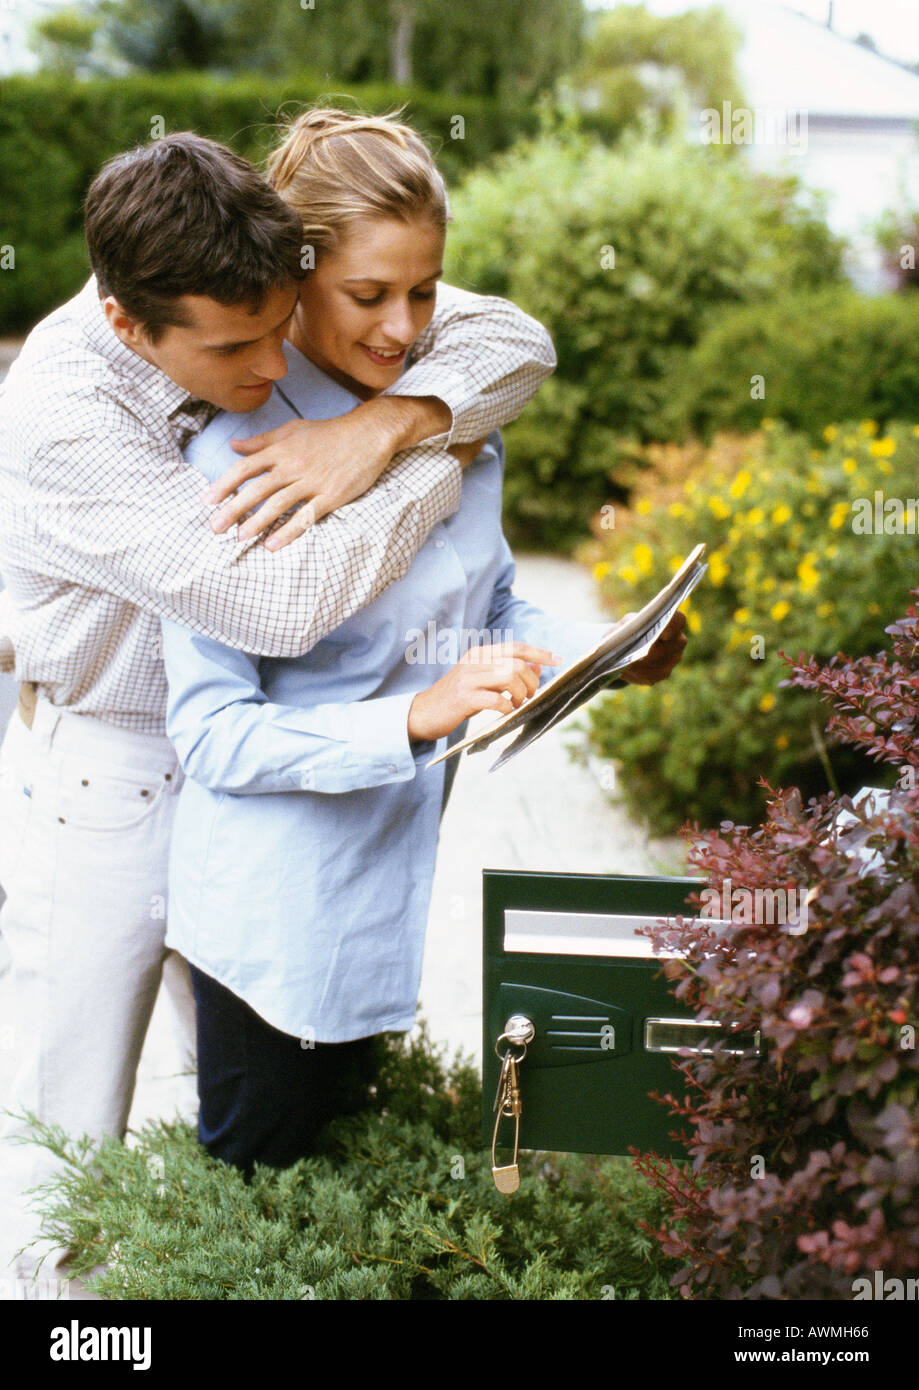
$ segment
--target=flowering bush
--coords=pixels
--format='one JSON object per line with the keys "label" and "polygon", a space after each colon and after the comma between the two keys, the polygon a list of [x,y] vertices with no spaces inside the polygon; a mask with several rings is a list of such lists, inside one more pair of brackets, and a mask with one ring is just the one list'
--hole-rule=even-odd
{"label": "flowering bush", "polygon": [[726,823],[695,845],[690,860],[717,893],[726,881],[755,890],[794,886],[808,904],[804,928],[746,920],[719,938],[704,918],[651,931],[656,941],[686,952],[676,992],[695,1012],[729,1026],[763,1033],[763,1054],[730,1054],[722,1047],[678,1064],[688,1081],[687,1100],[669,1103],[689,1126],[690,1167],[644,1157],[636,1165],[669,1200],[671,1216],[656,1232],[664,1252],[685,1262],[673,1280],[686,1296],[718,1298],[883,1298],[891,1280],[914,1278],[919,1270],[919,698],[919,610],[912,606],[905,620],[887,629],[894,639],[891,656],[799,666],[791,683],[832,699],[837,711],[828,728],[897,772],[897,785],[880,804],[866,807],[830,796],[804,806],[797,790],[773,796],[765,825],[754,831]]}
{"label": "flowering bush", "polygon": [[666,682],[605,697],[589,711],[591,740],[601,755],[619,760],[619,789],[629,807],[666,833],[690,818],[712,827],[726,817],[750,823],[762,815],[761,776],[775,786],[793,781],[807,794],[826,790],[829,781],[846,791],[867,781],[864,755],[846,746],[825,747],[811,698],[800,690],[781,689],[781,654],[809,651],[826,660],[840,648],[874,650],[883,642],[883,607],[890,593],[906,593],[915,580],[919,519],[909,501],[919,492],[919,427],[898,424],[882,437],[873,421],[828,427],[820,450],[776,422],[750,438],[719,436],[713,446],[649,447],[633,477],[631,505],[595,517],[596,540],[585,549],[605,598],[616,613],[640,607],[660,586],[695,543],[708,542],[709,573],[686,605],[690,640],[679,667]]}

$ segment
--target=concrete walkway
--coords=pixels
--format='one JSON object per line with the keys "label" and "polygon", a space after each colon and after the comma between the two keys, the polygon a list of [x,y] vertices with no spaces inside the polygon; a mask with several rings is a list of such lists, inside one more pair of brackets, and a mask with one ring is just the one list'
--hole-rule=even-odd
{"label": "concrete walkway", "polygon": [[[442,828],[421,985],[420,1014],[427,1019],[431,1037],[452,1055],[459,1047],[478,1059],[481,1053],[481,875],[483,868],[599,873],[681,873],[685,864],[679,840],[651,841],[611,800],[602,783],[609,783],[611,770],[593,761],[587,768],[568,759],[566,744],[585,745],[575,726],[584,718],[580,711],[493,775],[487,771],[498,752],[462,756]],[[161,997],[148,1034],[130,1124],[136,1129],[146,1120],[188,1110],[188,1081],[176,1076],[181,1066],[171,1032],[170,1006]],[[519,556],[515,591],[544,609],[588,620],[604,619],[590,574],[581,566],[555,557]],[[470,727],[485,728],[495,717],[484,713]]]}

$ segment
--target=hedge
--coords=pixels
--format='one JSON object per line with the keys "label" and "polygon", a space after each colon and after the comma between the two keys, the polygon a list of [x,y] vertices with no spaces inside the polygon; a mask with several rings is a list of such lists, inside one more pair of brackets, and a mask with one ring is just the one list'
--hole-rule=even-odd
{"label": "hedge", "polygon": [[709,441],[717,430],[730,429],[748,432],[758,428],[764,418],[779,418],[817,440],[824,427],[844,417],[870,418],[882,426],[889,420],[915,417],[919,400],[919,302],[910,294],[865,297],[846,287],[838,287],[782,297],[772,303],[725,307],[712,312],[706,329],[691,352],[674,398],[665,433],[678,441],[691,432]]}
{"label": "hedge", "polygon": [[[0,246],[13,246],[16,266],[1,273],[0,333],[22,332],[77,289],[89,270],[83,243],[81,205],[85,191],[100,166],[113,155],[164,132],[191,129],[228,144],[257,163],[272,145],[277,110],[324,100],[381,113],[406,105],[406,117],[432,142],[441,168],[452,183],[465,171],[523,135],[536,133],[542,117],[536,109],[515,108],[494,100],[377,85],[350,85],[347,95],[329,90],[328,80],[309,73],[281,78],[241,77],[229,80],[196,73],[82,80],[49,74],[9,77],[0,83]],[[607,117],[586,116],[587,124],[611,139],[619,129]],[[462,138],[453,138],[455,115],[463,116]]]}

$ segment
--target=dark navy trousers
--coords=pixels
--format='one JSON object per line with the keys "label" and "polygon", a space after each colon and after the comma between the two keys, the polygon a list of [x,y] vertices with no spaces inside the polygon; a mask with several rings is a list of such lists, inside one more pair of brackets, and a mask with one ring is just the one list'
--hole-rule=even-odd
{"label": "dark navy trousers", "polygon": [[323,1126],[335,1116],[354,1113],[368,1103],[369,1088],[379,1069],[379,1039],[374,1036],[343,1043],[317,1043],[302,1047],[300,1039],[273,1028],[234,993],[194,966],[190,968],[197,1008],[197,1033],[199,1110],[198,1139],[211,1155],[250,1174],[256,1162],[281,1169],[316,1151],[318,1136]]}

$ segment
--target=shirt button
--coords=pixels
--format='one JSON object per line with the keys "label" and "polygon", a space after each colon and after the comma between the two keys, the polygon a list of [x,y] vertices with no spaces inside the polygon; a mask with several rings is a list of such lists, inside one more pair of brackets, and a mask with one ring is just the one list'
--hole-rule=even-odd
{"label": "shirt button", "polygon": [[444,540],[438,538],[435,542],[435,548],[443,548],[445,544]]}

